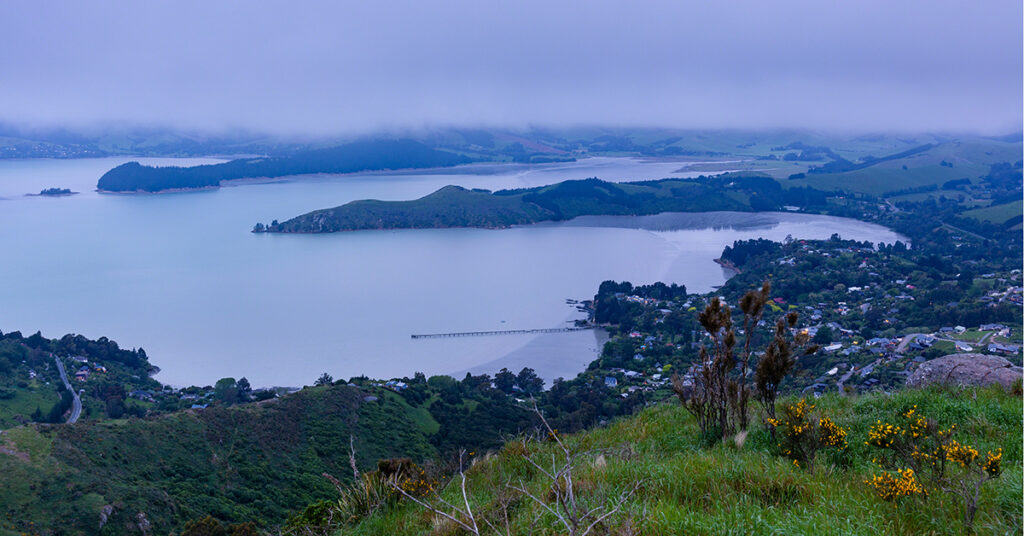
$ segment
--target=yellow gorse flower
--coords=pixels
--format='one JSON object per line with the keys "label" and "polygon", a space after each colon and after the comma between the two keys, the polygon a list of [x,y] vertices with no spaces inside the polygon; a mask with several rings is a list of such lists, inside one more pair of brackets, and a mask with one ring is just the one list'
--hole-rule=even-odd
{"label": "yellow gorse flower", "polygon": [[819,420],[819,439],[823,445],[836,448],[843,451],[847,446],[847,431],[833,422],[830,418],[824,417]]}
{"label": "yellow gorse flower", "polygon": [[905,432],[901,427],[887,423],[883,423],[879,421],[869,429],[868,440],[865,444],[871,446],[883,448],[890,448]]}
{"label": "yellow gorse flower", "polygon": [[913,469],[907,469],[897,470],[898,478],[889,473],[884,473],[880,475],[874,475],[870,480],[866,480],[865,483],[873,487],[876,494],[882,499],[888,501],[897,501],[907,496],[920,495],[927,495],[927,492],[917,479]]}
{"label": "yellow gorse flower", "polygon": [[943,447],[947,458],[957,463],[963,468],[973,463],[980,453],[972,446],[962,444],[953,439],[950,444]]}
{"label": "yellow gorse flower", "polygon": [[983,469],[989,476],[994,477],[998,476],[1001,472],[1001,468],[1002,448],[1000,448],[994,453],[990,451],[987,454],[986,460],[983,465]]}

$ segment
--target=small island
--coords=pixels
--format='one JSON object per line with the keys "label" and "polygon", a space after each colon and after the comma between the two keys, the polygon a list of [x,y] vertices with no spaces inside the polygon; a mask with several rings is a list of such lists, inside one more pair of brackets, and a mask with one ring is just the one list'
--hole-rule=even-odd
{"label": "small island", "polygon": [[60,188],[52,187],[41,190],[38,194],[26,194],[32,196],[44,196],[53,197],[68,196],[77,194],[79,192],[74,192],[67,188]]}

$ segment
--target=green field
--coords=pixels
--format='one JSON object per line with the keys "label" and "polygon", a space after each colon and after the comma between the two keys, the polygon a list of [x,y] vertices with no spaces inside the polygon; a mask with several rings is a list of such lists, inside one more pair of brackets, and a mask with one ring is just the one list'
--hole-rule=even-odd
{"label": "green field", "polygon": [[29,418],[38,407],[44,414],[60,399],[54,385],[46,385],[33,379],[26,388],[12,389],[13,397],[8,399],[0,399],[0,430],[20,424],[16,418]]}
{"label": "green field", "polygon": [[1021,216],[1024,212],[1024,200],[1018,200],[1009,203],[968,211],[963,214],[964,217],[973,218],[979,221],[988,221],[997,224],[1002,224],[1014,217]]}
{"label": "green field", "polygon": [[[882,195],[899,190],[933,185],[940,186],[946,181],[964,178],[975,179],[986,174],[992,164],[999,162],[1014,162],[1020,160],[1021,144],[1000,142],[988,140],[973,140],[969,142],[944,142],[926,151],[854,171],[824,174],[809,174],[806,179],[790,181],[789,185],[804,185],[826,190],[837,189],[874,195]],[[928,194],[938,196],[945,192],[938,191]],[[947,192],[947,196],[954,196],[958,192]],[[949,163],[952,167],[941,165],[942,161]],[[879,157],[885,154],[874,154]]]}

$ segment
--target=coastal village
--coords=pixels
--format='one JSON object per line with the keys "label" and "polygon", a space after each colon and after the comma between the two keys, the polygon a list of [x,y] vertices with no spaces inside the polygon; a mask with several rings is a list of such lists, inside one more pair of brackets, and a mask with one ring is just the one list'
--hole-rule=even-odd
{"label": "coastal village", "polygon": [[[971,325],[915,326],[907,323],[908,313],[916,302],[935,297],[935,288],[917,274],[894,276],[893,259],[870,247],[853,245],[830,247],[828,242],[800,240],[786,246],[790,253],[771,259],[775,274],[794,269],[811,258],[821,262],[817,276],[842,281],[855,274],[856,285],[835,282],[829,291],[817,293],[821,301],[791,300],[779,295],[773,298],[755,333],[755,348],[771,339],[772,315],[795,311],[800,314],[798,328],[820,347],[813,355],[800,357],[789,388],[813,397],[829,392],[852,393],[900,388],[920,365],[934,358],[953,354],[998,356],[1015,366],[1021,366],[1021,327],[1007,322],[981,322]],[[676,316],[692,319],[717,295],[726,304],[736,304],[740,289],[729,285],[709,295],[688,295],[684,301],[662,300],[645,295],[616,292],[613,297],[633,312],[632,327],[624,330],[615,325],[608,326],[614,336],[601,361],[613,365],[603,370],[603,382],[623,397],[669,389],[672,373],[681,375],[685,385],[692,383],[699,367],[696,357],[699,347],[711,341],[696,322],[690,322],[688,335],[666,326]],[[1019,316],[1024,300],[1021,269],[1004,272],[982,273],[972,277],[963,299],[945,304],[947,308],[980,308],[1013,307]],[[965,286],[963,281],[942,281],[940,287]],[[747,335],[737,328],[737,335],[741,340]],[[832,269],[827,260],[837,261]]]}

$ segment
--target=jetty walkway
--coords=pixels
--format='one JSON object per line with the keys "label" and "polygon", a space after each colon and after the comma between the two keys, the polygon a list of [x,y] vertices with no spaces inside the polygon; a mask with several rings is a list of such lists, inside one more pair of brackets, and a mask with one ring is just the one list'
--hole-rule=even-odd
{"label": "jetty walkway", "polygon": [[584,327],[569,327],[557,328],[535,329],[503,330],[487,331],[462,332],[448,333],[424,334],[412,334],[411,338],[415,339],[438,338],[457,337],[480,336],[502,335],[525,334],[550,333],[556,333],[580,331],[594,329],[593,325]]}

